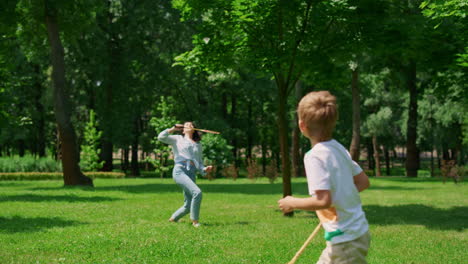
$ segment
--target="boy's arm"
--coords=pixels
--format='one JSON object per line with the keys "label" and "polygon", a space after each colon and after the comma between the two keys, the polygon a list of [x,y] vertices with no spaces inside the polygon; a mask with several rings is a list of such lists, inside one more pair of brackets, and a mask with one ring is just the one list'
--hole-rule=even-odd
{"label": "boy's arm", "polygon": [[278,201],[279,206],[282,211],[286,213],[294,210],[295,209],[305,210],[310,211],[314,211],[324,209],[331,207],[332,199],[331,194],[329,190],[315,190],[316,195],[312,197],[304,198],[299,198],[288,196]]}
{"label": "boy's arm", "polygon": [[360,192],[366,189],[370,186],[370,183],[368,177],[363,170],[362,172],[358,174],[353,177],[354,183],[359,192]]}

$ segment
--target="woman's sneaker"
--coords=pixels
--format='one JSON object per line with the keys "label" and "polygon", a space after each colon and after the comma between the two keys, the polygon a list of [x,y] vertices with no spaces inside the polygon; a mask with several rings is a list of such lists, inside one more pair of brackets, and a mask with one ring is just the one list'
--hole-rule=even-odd
{"label": "woman's sneaker", "polygon": [[200,223],[192,223],[193,226],[197,228],[200,227]]}

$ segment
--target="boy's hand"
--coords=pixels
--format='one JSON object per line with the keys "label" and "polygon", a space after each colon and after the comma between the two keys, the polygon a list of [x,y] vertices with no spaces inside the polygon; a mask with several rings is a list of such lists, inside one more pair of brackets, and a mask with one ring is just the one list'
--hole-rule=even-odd
{"label": "boy's hand", "polygon": [[293,203],[296,198],[295,198],[291,196],[287,196],[278,201],[279,208],[284,212],[282,213],[288,213],[293,211],[294,209]]}

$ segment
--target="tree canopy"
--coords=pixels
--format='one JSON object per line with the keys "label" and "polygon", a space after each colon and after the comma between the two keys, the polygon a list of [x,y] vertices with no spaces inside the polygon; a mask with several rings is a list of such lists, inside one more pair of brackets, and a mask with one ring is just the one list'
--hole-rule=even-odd
{"label": "tree canopy", "polygon": [[[168,152],[154,140],[159,131],[173,122],[196,121],[198,127],[220,131],[222,135],[205,138],[210,162],[219,163],[218,177],[222,177],[221,169],[242,171],[257,164],[262,166],[261,174],[266,176],[273,166],[283,176],[283,195],[292,194],[291,177],[301,174],[301,157],[310,147],[308,140],[299,136],[295,111],[299,99],[309,91],[328,90],[337,96],[340,108],[340,118],[333,136],[347,147],[353,146],[352,155],[368,170],[374,170],[376,162],[405,164],[406,176],[416,176],[423,165],[420,160],[424,153],[437,154],[437,158],[465,163],[468,138],[466,71],[468,55],[466,22],[467,4],[462,0],[414,0],[408,1],[386,0],[248,0],[209,0],[138,1],[114,0],[100,1],[15,0],[3,2],[0,11],[0,156],[51,156],[63,162],[68,159],[70,166],[63,166],[64,173],[82,181],[65,181],[71,184],[88,184],[81,173],[80,160],[94,148],[93,158],[105,171],[122,170],[136,177],[148,169],[163,175],[171,165]],[[99,140],[90,144],[90,130]]]}

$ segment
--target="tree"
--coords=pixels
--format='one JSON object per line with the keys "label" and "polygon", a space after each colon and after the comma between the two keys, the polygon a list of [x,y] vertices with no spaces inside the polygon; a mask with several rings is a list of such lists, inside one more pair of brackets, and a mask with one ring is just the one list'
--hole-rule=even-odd
{"label": "tree", "polygon": [[345,1],[284,1],[252,1],[248,0],[218,1],[194,1],[176,0],[173,5],[180,10],[184,18],[201,21],[200,33],[194,36],[194,48],[179,57],[179,62],[187,67],[191,65],[199,65],[202,70],[217,72],[246,67],[263,76],[273,76],[276,84],[277,123],[280,146],[283,181],[283,196],[292,194],[290,177],[291,169],[289,155],[289,137],[288,98],[296,83],[308,67],[313,67],[313,63],[327,56],[323,55],[336,47],[339,38],[339,34],[328,35],[329,31],[340,32],[340,11],[346,12],[350,10]]}
{"label": "tree", "polygon": [[[69,96],[71,95],[70,83],[68,83],[65,68],[65,53],[63,43],[72,43],[80,31],[86,26],[90,16],[89,7],[92,6],[92,1],[84,1],[79,5],[51,0],[37,1],[32,1],[22,0],[14,3],[18,18],[18,22],[21,26],[16,28],[20,29],[18,33],[23,38],[31,41],[21,41],[21,47],[27,54],[32,53],[39,57],[46,49],[44,43],[49,43],[49,52],[52,69],[53,97],[54,112],[57,124],[57,128],[60,135],[62,159],[65,185],[93,185],[92,180],[83,175],[78,165],[79,161],[78,145],[73,123],[71,119],[72,107]],[[45,69],[37,73],[41,74],[47,71]],[[71,14],[80,14],[80,16],[70,15]]]}
{"label": "tree", "polygon": [[[422,2],[420,6],[424,15],[438,23],[434,28],[435,31],[442,31],[449,26],[452,30],[456,30],[455,39],[465,45],[463,50],[458,54],[453,66],[445,72],[440,73],[435,84],[436,90],[440,90],[440,84],[446,84],[451,92],[458,89],[456,87],[467,82],[467,76],[463,73],[468,65],[468,46],[466,45],[468,36],[467,31],[466,15],[468,11],[468,4],[463,0],[428,0]],[[457,121],[460,122],[455,126],[456,130],[461,129],[460,142],[456,144],[459,153],[463,152],[461,146],[468,143],[468,116]],[[462,102],[462,109],[466,108],[467,104],[466,100],[466,89],[464,89],[465,92],[447,93],[442,93],[436,92],[435,95],[445,96],[455,98],[462,94],[462,99],[454,102]],[[454,117],[454,115],[450,114],[442,118],[444,126],[447,126],[447,117]],[[461,164],[464,163],[464,153],[459,156]],[[430,106],[432,107],[434,96],[430,93],[431,99]],[[432,108],[430,111],[430,118],[432,123]],[[456,108],[450,107],[451,111]],[[454,138],[451,136],[449,140]],[[456,120],[459,118],[453,118]]]}
{"label": "tree", "polygon": [[419,147],[417,143],[418,135],[418,101],[427,85],[418,77],[424,74],[434,74],[451,63],[453,56],[460,50],[461,41],[456,37],[458,29],[452,25],[442,25],[439,31],[434,31],[434,23],[422,15],[418,5],[423,1],[405,1],[381,0],[380,7],[383,12],[379,18],[381,30],[372,35],[375,40],[371,45],[375,56],[381,63],[396,73],[394,83],[401,87],[409,92],[408,115],[406,126],[406,173],[408,177],[416,177],[419,166]]}
{"label": "tree", "polygon": [[10,107],[5,107],[2,115],[3,119],[2,130],[0,137],[0,153],[3,145],[7,148],[8,145],[18,150],[18,155],[23,156],[28,152],[41,157],[45,156],[46,148],[46,134],[49,130],[46,124],[52,117],[49,113],[50,105],[46,97],[46,78],[43,72],[48,64],[45,49],[37,49],[43,52],[36,52],[32,50],[24,49],[28,42],[36,43],[25,33],[24,26],[20,23],[26,23],[24,18],[20,19],[16,11],[17,1],[7,1],[0,12],[0,30],[2,33],[0,48],[0,82],[6,102],[9,102]]}
{"label": "tree", "polygon": [[82,173],[79,167],[79,154],[75,131],[72,123],[70,119],[71,113],[65,74],[64,50],[60,38],[57,9],[52,2],[45,0],[44,6],[45,18],[45,23],[47,30],[51,51],[50,50],[52,69],[52,78],[54,86],[54,107],[57,124],[61,142],[62,163],[64,176],[64,185],[93,185],[93,181]]}

